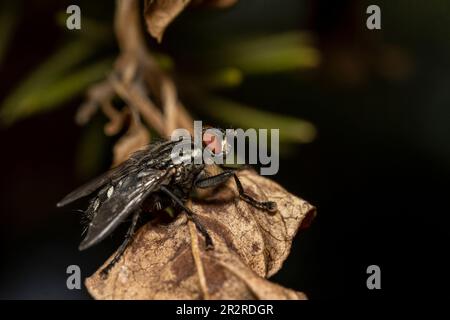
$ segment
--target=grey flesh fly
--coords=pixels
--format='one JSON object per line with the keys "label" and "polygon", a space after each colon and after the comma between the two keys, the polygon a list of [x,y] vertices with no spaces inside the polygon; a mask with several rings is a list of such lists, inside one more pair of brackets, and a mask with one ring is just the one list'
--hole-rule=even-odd
{"label": "grey flesh fly", "polygon": [[[159,140],[150,144],[143,149],[136,152],[126,161],[75,190],[62,199],[56,206],[61,207],[87,196],[91,197],[88,207],[84,212],[88,223],[86,235],[79,246],[79,250],[84,250],[102,241],[116,229],[127,218],[132,217],[131,222],[123,242],[108,265],[101,271],[101,275],[106,277],[111,269],[120,259],[131,240],[135,231],[140,214],[144,211],[155,211],[170,207],[178,208],[186,212],[188,219],[194,222],[195,226],[205,239],[205,245],[207,249],[213,249],[213,242],[207,230],[201,223],[194,212],[185,205],[195,188],[209,188],[218,186],[233,178],[237,186],[240,198],[256,208],[274,213],[277,209],[276,203],[271,201],[263,202],[258,201],[246,194],[236,173],[237,169],[223,168],[222,172],[216,175],[210,176],[205,169],[208,165],[203,163],[197,164],[193,161],[176,164],[172,160],[171,153],[174,146],[178,141]],[[150,202],[150,209],[143,205]],[[194,157],[193,151],[189,156]]]}

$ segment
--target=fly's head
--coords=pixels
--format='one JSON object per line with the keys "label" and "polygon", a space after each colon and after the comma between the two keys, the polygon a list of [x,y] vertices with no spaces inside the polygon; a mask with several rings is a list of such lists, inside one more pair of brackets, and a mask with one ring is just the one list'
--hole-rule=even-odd
{"label": "fly's head", "polygon": [[231,138],[227,135],[225,130],[219,128],[205,127],[202,133],[202,138],[203,148],[213,156],[219,157],[228,155],[231,151],[232,147],[229,140]]}
{"label": "fly's head", "polygon": [[203,129],[198,145],[196,142],[198,138],[194,137],[182,137],[173,147],[170,154],[172,162],[174,163],[179,170],[190,170],[194,173],[199,172],[204,169],[205,165],[209,165],[215,163],[221,163],[215,160],[224,159],[229,154],[232,149],[232,139],[234,139],[234,135],[229,135],[227,131],[217,128],[207,127]]}

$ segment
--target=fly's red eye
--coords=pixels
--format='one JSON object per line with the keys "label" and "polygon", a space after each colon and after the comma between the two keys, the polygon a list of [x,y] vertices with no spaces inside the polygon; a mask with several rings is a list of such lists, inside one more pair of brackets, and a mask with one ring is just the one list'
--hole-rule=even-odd
{"label": "fly's red eye", "polygon": [[211,150],[214,154],[218,154],[222,152],[222,147],[220,141],[215,135],[211,133],[205,132],[203,135],[203,142],[204,146]]}

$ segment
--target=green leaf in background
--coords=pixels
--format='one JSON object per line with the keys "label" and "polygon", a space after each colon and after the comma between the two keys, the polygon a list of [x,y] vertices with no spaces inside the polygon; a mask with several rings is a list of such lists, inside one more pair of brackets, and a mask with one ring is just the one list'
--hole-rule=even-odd
{"label": "green leaf in background", "polygon": [[274,113],[263,111],[232,101],[216,97],[208,96],[202,98],[202,104],[209,106],[201,110],[220,120],[221,122],[230,124],[244,128],[251,128],[280,129],[280,143],[308,143],[313,141],[317,133],[314,125],[310,122],[293,117],[281,115]]}
{"label": "green leaf in background", "polygon": [[218,63],[235,67],[242,71],[245,75],[250,74],[260,74],[291,71],[307,68],[313,68],[318,66],[320,62],[320,52],[312,44],[311,38],[307,33],[297,32],[288,32],[269,36],[258,36],[248,37],[233,41],[223,48],[218,56]]}
{"label": "green leaf in background", "polygon": [[2,1],[0,4],[0,63],[1,63],[7,50],[10,41],[12,37],[13,33],[15,27],[18,22],[19,14],[19,5],[17,1]]}
{"label": "green leaf in background", "polygon": [[210,73],[204,76],[197,77],[203,87],[210,89],[223,88],[230,88],[238,86],[242,83],[243,79],[243,75],[241,71],[237,68],[224,68]]}
{"label": "green leaf in background", "polygon": [[97,48],[92,43],[84,41],[73,41],[60,49],[44,63],[41,65],[24,80],[15,91],[6,98],[1,108],[0,115],[2,122],[7,125],[25,117],[41,112],[49,110],[60,105],[80,92],[90,84],[100,79],[104,76],[111,64],[112,60],[104,60],[87,67],[75,69],[75,67],[79,65],[94,53]]}

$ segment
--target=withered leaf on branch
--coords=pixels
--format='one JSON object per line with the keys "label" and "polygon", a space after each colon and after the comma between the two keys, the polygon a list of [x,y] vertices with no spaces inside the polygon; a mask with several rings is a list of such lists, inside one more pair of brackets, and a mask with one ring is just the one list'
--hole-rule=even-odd
{"label": "withered leaf on branch", "polygon": [[214,250],[205,250],[204,240],[191,223],[187,223],[186,214],[181,214],[169,222],[162,218],[156,218],[142,227],[136,234],[132,243],[122,258],[111,271],[105,280],[97,272],[86,280],[86,286],[93,297],[99,299],[306,299],[305,294],[285,288],[266,280],[280,269],[290,251],[292,240],[298,230],[308,226],[315,214],[315,208],[305,201],[291,194],[274,182],[257,174],[253,171],[246,170],[238,174],[247,193],[258,199],[276,201],[278,205],[278,211],[273,214],[258,210],[238,198],[237,190],[232,181],[214,192],[208,198],[192,202],[192,208],[198,215],[202,223],[208,230],[214,241]]}
{"label": "withered leaf on branch", "polygon": [[164,32],[167,27],[173,20],[190,2],[190,0],[145,0],[144,5],[144,15],[147,27],[149,33],[160,42],[162,38]]}
{"label": "withered leaf on branch", "polygon": [[238,0],[145,0],[144,5],[144,16],[146,23],[148,32],[161,43],[164,32],[168,26],[186,7],[191,1],[194,5],[199,4],[220,8],[228,7],[236,3]]}

